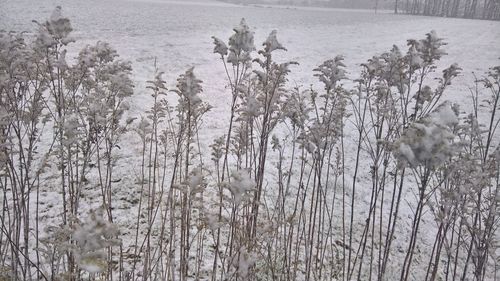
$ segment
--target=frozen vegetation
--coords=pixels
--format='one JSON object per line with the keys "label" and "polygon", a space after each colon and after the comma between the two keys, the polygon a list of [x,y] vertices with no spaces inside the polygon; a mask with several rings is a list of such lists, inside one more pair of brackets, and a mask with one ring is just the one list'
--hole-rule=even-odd
{"label": "frozen vegetation", "polygon": [[[332,20],[330,12],[314,10],[273,11],[281,15],[292,14],[287,26],[284,18],[270,19],[267,10],[246,7],[247,20],[239,18],[236,6],[205,1],[198,3],[128,1],[131,28],[124,18],[103,16],[115,1],[92,5],[100,23],[95,26],[85,13],[74,16],[83,26],[78,27],[59,6],[31,26],[20,22],[26,17],[40,18],[25,4],[5,3],[3,29],[25,29],[29,32],[0,31],[0,280],[497,280],[500,268],[500,193],[500,78],[499,23],[483,21],[416,18],[355,12]],[[153,15],[190,10],[191,14],[183,25],[168,17],[164,28]],[[135,4],[145,9],[152,17],[135,14]],[[227,11],[232,24],[214,17]],[[76,12],[83,4],[69,1],[70,11]],[[406,39],[405,30],[420,37]],[[440,29],[451,37],[442,39]],[[25,9],[26,13],[13,14],[17,9]]]}

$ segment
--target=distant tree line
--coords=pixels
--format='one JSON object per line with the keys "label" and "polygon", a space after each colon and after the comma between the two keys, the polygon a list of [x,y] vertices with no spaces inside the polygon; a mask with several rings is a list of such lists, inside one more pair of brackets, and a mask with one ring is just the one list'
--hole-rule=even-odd
{"label": "distant tree line", "polygon": [[395,13],[405,13],[415,15],[437,16],[448,17],[468,18],[492,20],[500,20],[500,0],[218,0],[226,2],[241,4],[267,4],[290,5],[318,6],[323,7],[374,9],[376,11],[380,9],[391,9],[393,4]]}
{"label": "distant tree line", "polygon": [[408,14],[419,15],[435,16],[452,17],[473,18],[493,20],[500,20],[500,0],[396,0],[394,8],[397,14],[401,9]]}

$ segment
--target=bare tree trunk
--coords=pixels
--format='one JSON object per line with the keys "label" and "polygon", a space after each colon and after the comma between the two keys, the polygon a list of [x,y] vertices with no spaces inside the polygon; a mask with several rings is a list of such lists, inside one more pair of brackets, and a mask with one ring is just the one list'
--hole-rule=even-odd
{"label": "bare tree trunk", "polygon": [[460,4],[460,0],[454,0],[453,7],[452,6],[451,16],[456,17],[458,16],[458,13]]}
{"label": "bare tree trunk", "polygon": [[477,6],[477,0],[472,0],[472,4],[471,4],[469,17],[471,18],[475,18]]}

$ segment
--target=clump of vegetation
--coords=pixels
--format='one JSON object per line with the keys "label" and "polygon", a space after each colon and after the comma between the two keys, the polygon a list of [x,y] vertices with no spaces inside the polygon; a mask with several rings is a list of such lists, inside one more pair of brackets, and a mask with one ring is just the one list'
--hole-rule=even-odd
{"label": "clump of vegetation", "polygon": [[[38,30],[32,38],[23,33],[0,31],[0,199],[2,203],[0,242],[0,278],[16,280],[135,280],[139,279],[184,280],[376,280],[401,279],[486,280],[497,275],[500,173],[500,145],[496,131],[500,122],[500,67],[494,67],[471,87],[472,112],[462,113],[460,106],[443,100],[461,69],[454,64],[438,72],[438,62],[445,53],[443,40],[433,31],[420,40],[408,40],[406,51],[396,47],[363,63],[359,77],[350,79],[342,55],[325,61],[312,71],[321,88],[290,87],[286,78],[297,62],[276,62],[275,53],[287,51],[273,30],[258,51],[254,44],[254,33],[243,19],[226,42],[214,37],[214,53],[219,56],[228,82],[230,107],[227,132],[213,141],[208,162],[199,142],[205,114],[212,108],[203,97],[203,82],[197,78],[192,67],[179,76],[174,89],[167,89],[166,74],[157,69],[147,86],[151,108],[138,116],[130,116],[128,101],[134,94],[130,62],[120,60],[116,51],[104,41],[83,48],[71,64],[66,60],[68,44],[72,44],[71,25],[58,6],[48,21],[38,24]],[[134,181],[120,178],[120,152],[125,144],[124,135],[140,144],[134,157],[140,170]],[[117,208],[127,203],[127,219]]]}

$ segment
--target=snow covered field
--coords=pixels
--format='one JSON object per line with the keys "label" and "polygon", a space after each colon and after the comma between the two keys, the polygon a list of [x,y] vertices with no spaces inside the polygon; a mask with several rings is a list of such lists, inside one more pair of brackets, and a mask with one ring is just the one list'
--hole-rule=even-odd
{"label": "snow covered field", "polygon": [[270,8],[232,5],[210,0],[202,1],[124,0],[58,1],[0,0],[0,29],[21,31],[34,29],[33,18],[42,21],[49,16],[54,6],[61,5],[65,14],[71,19],[77,44],[73,44],[75,52],[86,44],[91,44],[99,40],[110,43],[123,59],[132,61],[137,94],[132,109],[138,113],[143,112],[149,105],[141,101],[141,91],[145,91],[144,83],[154,76],[154,61],[156,57],[158,69],[167,73],[165,77],[170,85],[175,84],[175,78],[189,67],[194,66],[196,75],[204,82],[204,94],[214,107],[207,117],[210,128],[217,130],[214,135],[221,135],[226,131],[227,120],[219,117],[228,112],[229,102],[225,94],[227,83],[224,79],[224,70],[217,55],[213,54],[213,41],[211,37],[228,38],[234,28],[243,17],[255,32],[255,41],[257,45],[264,41],[270,31],[277,29],[279,41],[289,50],[277,58],[278,61],[297,61],[300,65],[293,67],[290,77],[290,86],[300,85],[306,88],[317,81],[312,79],[313,69],[325,60],[343,54],[350,78],[356,79],[361,69],[360,65],[373,56],[389,50],[394,45],[404,48],[407,39],[420,39],[433,30],[449,44],[444,48],[448,54],[438,63],[442,68],[456,62],[463,70],[463,78],[456,81],[453,88],[461,94],[449,94],[447,98],[453,101],[461,100],[474,79],[470,73],[481,74],[498,64],[500,56],[500,23],[492,21],[486,21],[369,13],[368,11],[300,8]]}
{"label": "snow covered field", "polygon": [[[165,72],[164,78],[169,88],[174,88],[177,77],[193,65],[195,74],[204,82],[201,98],[213,107],[205,116],[200,133],[201,151],[208,163],[211,151],[209,147],[214,140],[227,132],[231,100],[224,69],[217,54],[213,53],[213,35],[224,40],[233,33],[232,29],[244,17],[255,34],[256,49],[275,28],[278,32],[278,39],[289,51],[280,53],[273,58],[278,62],[295,61],[300,65],[291,66],[288,88],[299,86],[305,90],[311,85],[320,89],[312,70],[326,60],[342,54],[345,58],[348,79],[357,79],[362,69],[360,65],[373,56],[389,50],[395,44],[405,51],[406,39],[420,39],[433,29],[448,45],[443,48],[448,53],[438,63],[438,72],[456,62],[462,69],[462,73],[445,93],[443,100],[459,102],[464,110],[470,110],[469,89],[474,83],[474,73],[481,77],[489,68],[500,64],[500,22],[396,15],[385,13],[373,14],[368,11],[240,6],[211,1],[112,0],[66,1],[42,0],[38,1],[22,0],[0,0],[0,30],[32,31],[36,28],[31,19],[42,21],[49,17],[55,6],[61,5],[64,15],[70,18],[74,29],[73,36],[78,41],[70,46],[69,61],[83,45],[105,40],[117,50],[121,58],[132,61],[135,90],[130,102],[131,109],[127,116],[140,117],[152,104],[150,93],[146,88],[145,81],[153,79],[155,67]],[[123,192],[125,197],[138,194],[138,186],[134,184],[140,174],[141,144],[139,138],[130,136],[124,139],[115,177],[123,179],[119,185],[130,190]],[[358,179],[361,184],[355,195],[361,202],[369,203],[371,188],[368,174],[369,164],[361,163],[365,175]],[[136,216],[136,206],[128,206],[115,212],[119,224],[129,225],[131,215]],[[347,150],[355,150],[356,131],[346,131]],[[434,237],[436,230],[423,231],[422,256],[433,246],[425,243],[426,236]],[[404,259],[405,239],[395,241],[395,247],[400,250],[393,260]],[[397,231],[396,237],[403,236],[412,228],[408,219]],[[368,210],[360,207],[357,211],[360,231]],[[274,164],[277,157],[273,155],[267,167],[269,175],[276,176]],[[412,209],[403,203],[400,217],[412,216]],[[356,158],[352,153],[346,159],[349,169]],[[405,189],[404,195],[407,200],[414,200],[413,194]],[[57,217],[57,211],[46,211],[47,217]],[[409,280],[423,280],[422,273],[418,273]],[[431,219],[423,222],[423,227],[434,224]],[[398,267],[387,272],[399,272]],[[99,199],[95,197],[94,204],[98,205]],[[210,264],[205,264],[206,269],[210,270]],[[343,82],[349,86],[353,82]],[[116,205],[128,205],[121,202]]]}

